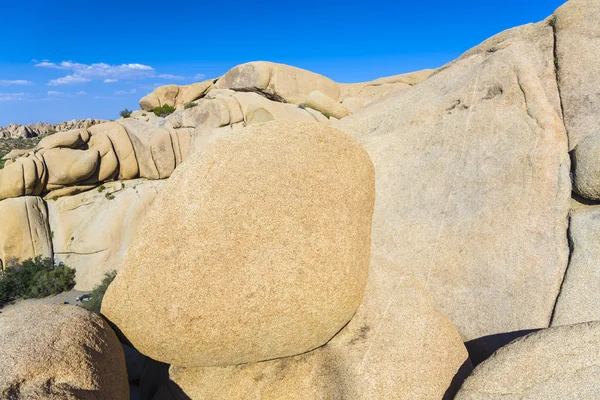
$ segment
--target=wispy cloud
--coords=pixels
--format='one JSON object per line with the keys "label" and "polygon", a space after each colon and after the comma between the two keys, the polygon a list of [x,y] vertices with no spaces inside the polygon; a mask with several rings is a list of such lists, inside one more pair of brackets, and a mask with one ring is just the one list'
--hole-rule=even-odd
{"label": "wispy cloud", "polygon": [[137,90],[134,88],[135,89],[127,90],[119,90],[114,92],[114,95],[119,96],[133,94],[135,94]]}
{"label": "wispy cloud", "polygon": [[156,78],[171,80],[185,80],[186,78],[186,77],[178,75],[168,74],[160,74],[156,76],[158,77]]}
{"label": "wispy cloud", "polygon": [[206,75],[201,73],[199,73],[195,75],[192,79],[197,80],[202,80],[206,79]]}
{"label": "wispy cloud", "polygon": [[105,78],[104,83],[115,83],[120,81],[117,79],[106,79]]}
{"label": "wispy cloud", "polygon": [[22,85],[26,85],[29,86],[34,85],[34,83],[30,81],[26,80],[0,80],[0,86]]}
{"label": "wispy cloud", "polygon": [[64,77],[52,80],[48,82],[48,86],[53,86],[66,85],[84,83],[89,82],[92,80],[81,76],[71,75],[69,75]]}
{"label": "wispy cloud", "polygon": [[87,95],[88,93],[84,91],[80,91],[75,94],[77,95]]}
{"label": "wispy cloud", "polygon": [[21,92],[17,93],[1,93],[0,91],[0,102],[7,102],[22,101],[27,100],[30,98],[30,94],[25,93]]}

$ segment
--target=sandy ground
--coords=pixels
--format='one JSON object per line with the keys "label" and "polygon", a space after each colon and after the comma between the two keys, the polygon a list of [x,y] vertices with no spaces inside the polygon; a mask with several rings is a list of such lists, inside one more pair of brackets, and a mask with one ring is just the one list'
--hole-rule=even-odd
{"label": "sandy ground", "polygon": [[62,304],[63,302],[67,302],[72,305],[76,305],[80,303],[75,300],[75,298],[90,292],[71,290],[71,291],[62,293],[54,296],[50,296],[45,298],[35,299],[17,300],[15,303],[7,305],[0,309],[0,313],[5,312],[9,310],[21,308],[24,306],[32,304]]}

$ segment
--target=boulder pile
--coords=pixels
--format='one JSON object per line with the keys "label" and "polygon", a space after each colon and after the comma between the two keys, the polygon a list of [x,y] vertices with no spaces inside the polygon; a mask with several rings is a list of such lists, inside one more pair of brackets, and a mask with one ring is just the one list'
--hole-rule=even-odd
{"label": "boulder pile", "polygon": [[[77,289],[90,290],[107,271],[120,270],[105,294],[101,312],[122,341],[136,348],[152,367],[137,368],[143,399],[337,399],[501,399],[599,398],[600,276],[600,112],[598,50],[600,46],[600,4],[595,0],[571,0],[544,21],[511,29],[492,37],[443,67],[354,84],[340,84],[322,75],[291,66],[261,61],[238,65],[220,77],[191,85],[161,87],[143,98],[130,118],[73,129],[45,137],[34,150],[12,152],[0,174],[0,261],[46,255],[76,268]],[[101,319],[66,306],[26,310],[26,314],[0,313],[0,396],[64,397],[98,393],[99,398],[123,398],[122,358],[115,335]],[[69,326],[91,333],[77,337]]]}

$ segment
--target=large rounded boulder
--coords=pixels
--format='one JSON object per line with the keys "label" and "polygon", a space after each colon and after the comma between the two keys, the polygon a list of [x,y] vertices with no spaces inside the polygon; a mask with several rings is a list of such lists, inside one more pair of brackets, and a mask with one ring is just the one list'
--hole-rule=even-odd
{"label": "large rounded boulder", "polygon": [[232,365],[296,355],[319,347],[329,340],[351,319],[361,302],[365,290],[369,264],[371,223],[374,199],[374,170],[368,155],[353,139],[330,127],[316,123],[295,124],[281,121],[253,125],[218,140],[192,156],[176,170],[156,199],[125,259],[123,267],[104,297],[102,312],[141,352],[157,360],[184,367]]}
{"label": "large rounded boulder", "polygon": [[58,305],[40,305],[14,309],[0,314],[0,399],[57,399],[118,400],[129,399],[129,390],[123,350],[115,334],[104,320],[96,315],[77,307]]}

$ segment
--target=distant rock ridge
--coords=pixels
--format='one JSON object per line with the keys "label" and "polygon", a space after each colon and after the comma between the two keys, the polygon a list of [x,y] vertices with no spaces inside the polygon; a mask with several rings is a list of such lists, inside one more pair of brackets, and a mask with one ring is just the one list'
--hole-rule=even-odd
{"label": "distant rock ridge", "polygon": [[15,138],[19,137],[26,138],[30,138],[62,131],[74,129],[87,128],[93,125],[102,123],[107,121],[97,119],[89,118],[82,120],[76,120],[66,121],[56,124],[41,122],[26,125],[11,123],[5,127],[0,127],[0,138]]}

